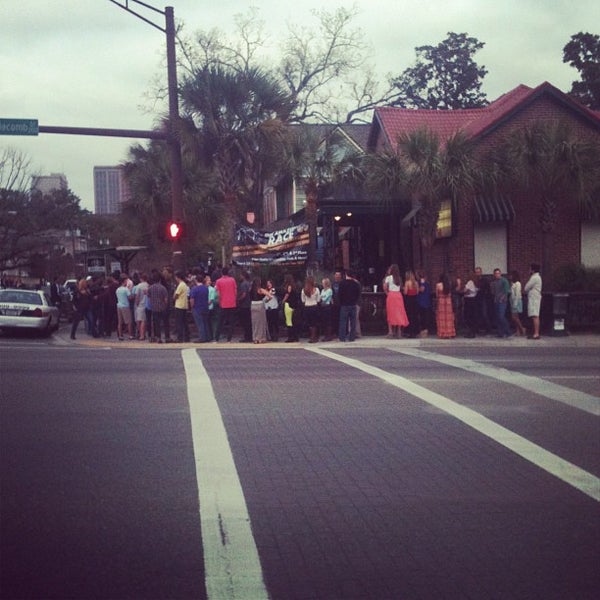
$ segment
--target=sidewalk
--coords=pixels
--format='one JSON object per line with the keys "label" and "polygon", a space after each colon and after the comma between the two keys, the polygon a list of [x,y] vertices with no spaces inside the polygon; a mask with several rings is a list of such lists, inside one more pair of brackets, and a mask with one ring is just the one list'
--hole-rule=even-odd
{"label": "sidewalk", "polygon": [[535,347],[569,348],[580,347],[598,349],[600,356],[600,334],[578,333],[565,336],[542,336],[538,341],[516,336],[506,339],[498,339],[495,335],[481,336],[474,338],[457,337],[453,339],[440,339],[434,336],[414,339],[403,338],[399,339],[389,339],[385,336],[364,336],[353,342],[344,342],[334,341],[309,344],[307,338],[301,338],[299,343],[271,342],[260,344],[221,341],[216,343],[178,343],[158,344],[145,341],[119,341],[116,334],[109,338],[92,338],[83,332],[79,333],[76,340],[70,340],[69,332],[66,328],[55,333],[54,337],[62,345],[67,345],[104,348],[141,348],[155,350],[164,350],[180,348],[225,349],[253,348],[258,351],[265,348],[277,348],[296,349],[308,346],[318,346],[328,348],[353,347],[414,347],[418,348],[439,347],[449,348],[458,346],[477,347]]}

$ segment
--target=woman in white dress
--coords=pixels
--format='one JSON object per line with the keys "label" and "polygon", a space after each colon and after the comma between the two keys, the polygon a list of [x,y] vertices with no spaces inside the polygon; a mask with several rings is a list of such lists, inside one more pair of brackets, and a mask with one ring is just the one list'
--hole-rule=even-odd
{"label": "woman in white dress", "polygon": [[533,327],[533,333],[527,338],[536,340],[540,339],[540,314],[542,295],[542,280],[540,274],[540,265],[536,263],[532,263],[530,267],[530,277],[525,286],[524,291],[527,295],[528,303],[527,301],[528,316],[532,319]]}

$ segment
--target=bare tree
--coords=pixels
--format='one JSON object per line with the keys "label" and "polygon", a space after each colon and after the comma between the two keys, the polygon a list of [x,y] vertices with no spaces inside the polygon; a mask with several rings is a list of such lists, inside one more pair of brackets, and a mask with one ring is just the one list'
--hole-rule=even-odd
{"label": "bare tree", "polygon": [[[289,121],[294,123],[307,122],[343,123],[370,120],[370,111],[378,105],[391,103],[399,95],[392,83],[388,83],[384,93],[380,92],[381,85],[374,75],[375,69],[369,62],[372,52],[370,45],[365,42],[362,29],[352,27],[359,10],[355,7],[351,9],[340,8],[332,12],[321,10],[312,12],[315,22],[307,26],[289,25],[285,39],[271,41],[265,33],[265,22],[260,19],[258,9],[252,8],[234,18],[235,31],[231,37],[217,28],[198,32],[191,36],[185,35],[181,27],[178,36],[179,52],[178,65],[184,78],[192,77],[196,73],[210,67],[223,67],[232,72],[246,73],[256,68],[273,73],[297,105]],[[166,90],[161,88],[155,96],[166,97]]]}
{"label": "bare tree", "polygon": [[29,189],[32,175],[31,164],[31,158],[27,155],[13,147],[5,147],[0,154],[0,189],[18,192],[24,192]]}

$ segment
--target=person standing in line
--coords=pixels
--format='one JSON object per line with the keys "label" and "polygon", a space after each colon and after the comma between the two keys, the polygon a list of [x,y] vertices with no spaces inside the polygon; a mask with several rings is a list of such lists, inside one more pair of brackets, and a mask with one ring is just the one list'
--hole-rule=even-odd
{"label": "person standing in line", "polygon": [[319,289],[315,284],[314,277],[308,276],[305,281],[305,284],[301,292],[301,300],[304,306],[304,313],[309,331],[309,343],[316,343],[319,338],[318,325],[319,327],[319,305],[321,298]]}
{"label": "person standing in line", "polygon": [[431,287],[427,279],[424,271],[418,271],[418,291],[417,298],[419,317],[419,335],[424,338],[428,336],[431,325]]}
{"label": "person standing in line", "polygon": [[114,274],[107,277],[105,286],[98,299],[101,304],[103,317],[102,330],[104,337],[110,337],[117,324],[117,315],[116,294],[119,284]]}
{"label": "person standing in line", "polygon": [[406,329],[406,335],[410,338],[416,338],[419,332],[418,305],[418,286],[414,272],[411,270],[405,271],[405,279],[403,287],[403,298],[407,317],[409,323]]}
{"label": "person standing in line", "polygon": [[321,308],[320,313],[322,330],[324,334],[322,341],[326,342],[333,340],[333,291],[330,279],[325,277],[322,281],[323,288],[321,291]]}
{"label": "person standing in line", "polygon": [[455,316],[455,328],[457,332],[463,325],[464,321],[464,289],[462,279],[457,276],[452,279],[451,284],[452,287],[451,292],[453,311]]}
{"label": "person standing in line", "polygon": [[73,292],[73,304],[74,310],[70,336],[72,340],[76,340],[76,333],[80,321],[85,319],[89,311],[91,304],[91,295],[89,292],[87,282],[85,279],[80,279],[77,285],[77,289]]}
{"label": "person standing in line", "polygon": [[187,321],[187,314],[189,306],[189,288],[185,280],[185,275],[182,270],[175,273],[176,287],[173,295],[175,316],[175,323],[177,335],[177,341],[181,343],[186,343],[190,341],[189,333],[189,329]]}
{"label": "person standing in line", "polygon": [[208,302],[209,308],[207,326],[207,341],[215,341],[215,334],[217,329],[220,316],[220,311],[218,303],[218,295],[212,283],[212,279],[210,275],[206,275],[204,278],[204,283],[208,289]]}
{"label": "person standing in line", "polygon": [[[229,267],[222,267],[221,276],[216,280],[215,287],[218,295],[218,299],[221,310],[221,327],[226,330],[227,342],[231,342],[234,330],[237,304],[237,284],[234,278],[229,275]],[[220,328],[215,335],[215,340],[219,341],[221,330]]]}
{"label": "person standing in line", "polygon": [[173,307],[173,296],[176,286],[174,279],[173,269],[169,266],[165,266],[162,270],[161,278],[161,282],[167,291],[167,304],[162,314],[163,322],[165,333],[165,343],[171,343],[171,325],[170,320],[171,310]]}
{"label": "person standing in line", "polygon": [[465,337],[470,338],[475,338],[478,332],[479,322],[479,301],[477,297],[480,289],[477,287],[478,278],[475,272],[468,280],[464,288],[464,318],[467,331]]}
{"label": "person standing in line", "polygon": [[347,274],[347,276],[358,284],[360,288],[361,293],[359,296],[356,307],[356,316],[355,320],[356,326],[355,339],[362,337],[362,332],[360,319],[361,305],[361,301],[362,287],[361,283],[358,279],[356,273]]}
{"label": "person standing in line", "polygon": [[445,339],[454,338],[456,335],[454,313],[452,308],[451,287],[450,280],[446,274],[442,273],[439,278],[436,288],[437,303],[436,306],[436,315],[437,337]]}
{"label": "person standing in line", "polygon": [[338,335],[341,342],[348,341],[353,342],[356,338],[356,308],[360,298],[361,292],[361,287],[357,280],[349,274],[343,278],[339,285],[339,299],[340,307],[339,328]]}
{"label": "person standing in line", "polygon": [[153,283],[149,286],[147,294],[149,307],[152,314],[151,321],[151,328],[152,326],[150,341],[152,343],[162,343],[161,334],[161,326],[164,322],[164,315],[169,303],[169,297],[167,289],[161,282],[161,276],[159,272],[155,271],[152,279]]}
{"label": "person standing in line", "polygon": [[482,273],[482,267],[476,267],[475,272],[477,279],[477,286],[479,290],[477,297],[477,302],[479,313],[480,325],[483,329],[485,335],[490,334],[492,327],[490,316],[493,312],[493,297],[490,288],[490,281],[488,277]]}
{"label": "person standing in line", "polygon": [[401,334],[401,328],[408,326],[409,322],[404,305],[404,300],[401,292],[402,288],[402,281],[400,275],[399,266],[393,263],[389,268],[386,276],[383,282],[383,289],[386,295],[386,313],[388,328],[388,338],[399,338]]}
{"label": "person standing in line", "polygon": [[147,292],[149,287],[148,280],[148,276],[144,272],[140,274],[140,283],[136,286],[134,300],[135,319],[137,324],[137,331],[138,339],[141,341],[145,340],[146,334],[146,304]]}
{"label": "person standing in line", "polygon": [[532,319],[533,329],[532,334],[528,336],[528,339],[540,340],[540,315],[542,296],[542,279],[540,273],[540,265],[536,263],[531,263],[530,268],[530,276],[525,286],[524,291],[527,296],[527,304],[528,316]]}
{"label": "person standing in line", "polygon": [[102,302],[101,304],[102,284],[101,279],[94,275],[88,282],[88,287],[91,297],[90,314],[89,319],[91,335],[96,338],[100,337],[101,317],[101,310]]}
{"label": "person standing in line", "polygon": [[509,338],[512,334],[506,316],[508,301],[508,297],[510,293],[510,286],[506,278],[502,277],[502,273],[499,268],[495,268],[493,272],[494,278],[490,285],[491,292],[493,296],[496,320],[497,333],[497,337],[504,338]]}
{"label": "person standing in line", "polygon": [[298,342],[298,323],[299,319],[298,317],[300,301],[300,295],[293,277],[291,274],[286,274],[284,280],[284,287],[282,303],[284,308],[284,315],[288,336],[286,343]]}
{"label": "person standing in line", "polygon": [[190,290],[190,305],[192,310],[192,314],[198,333],[198,338],[193,342],[200,343],[204,343],[208,341],[208,335],[209,295],[209,290],[207,285],[196,278],[196,283]]}
{"label": "person standing in line", "polygon": [[269,338],[272,341],[277,342],[279,335],[279,303],[272,280],[267,280],[266,285],[266,289],[267,293],[264,298]]}
{"label": "person standing in line", "polygon": [[511,314],[511,319],[515,327],[517,336],[524,336],[525,330],[521,322],[520,317],[523,311],[522,298],[522,288],[518,271],[512,271],[511,276],[510,306]]}
{"label": "person standing in line", "polygon": [[120,285],[115,292],[117,308],[117,328],[118,338],[121,342],[124,338],[124,324],[127,328],[129,340],[134,340],[133,335],[132,320],[130,302],[131,293],[127,283],[129,279],[126,273],[120,276]]}
{"label": "person standing in line", "polygon": [[243,271],[241,277],[241,281],[238,290],[238,298],[237,302],[239,322],[242,327],[243,333],[243,337],[239,342],[252,342],[252,331],[251,308],[251,295],[252,283],[249,272]]}
{"label": "person standing in line", "polygon": [[[56,275],[50,285],[50,298],[52,305],[53,305],[60,309],[61,305],[61,299],[59,281],[59,279]],[[60,312],[59,317],[60,319]]]}
{"label": "person standing in line", "polygon": [[340,308],[339,299],[339,286],[342,280],[342,270],[335,270],[332,285],[332,340],[335,335],[339,327]]}
{"label": "person standing in line", "polygon": [[270,293],[262,285],[260,277],[254,278],[250,292],[251,309],[252,340],[254,344],[265,343],[268,338],[267,316],[266,312],[265,299]]}

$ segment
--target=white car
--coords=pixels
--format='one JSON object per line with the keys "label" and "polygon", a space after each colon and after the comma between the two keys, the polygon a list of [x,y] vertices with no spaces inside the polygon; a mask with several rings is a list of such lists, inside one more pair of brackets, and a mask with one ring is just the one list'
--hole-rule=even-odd
{"label": "white car", "polygon": [[59,309],[51,304],[49,297],[45,292],[36,290],[14,289],[0,289],[0,330],[19,329],[26,328],[36,330],[42,334],[49,335],[58,329],[59,323]]}

